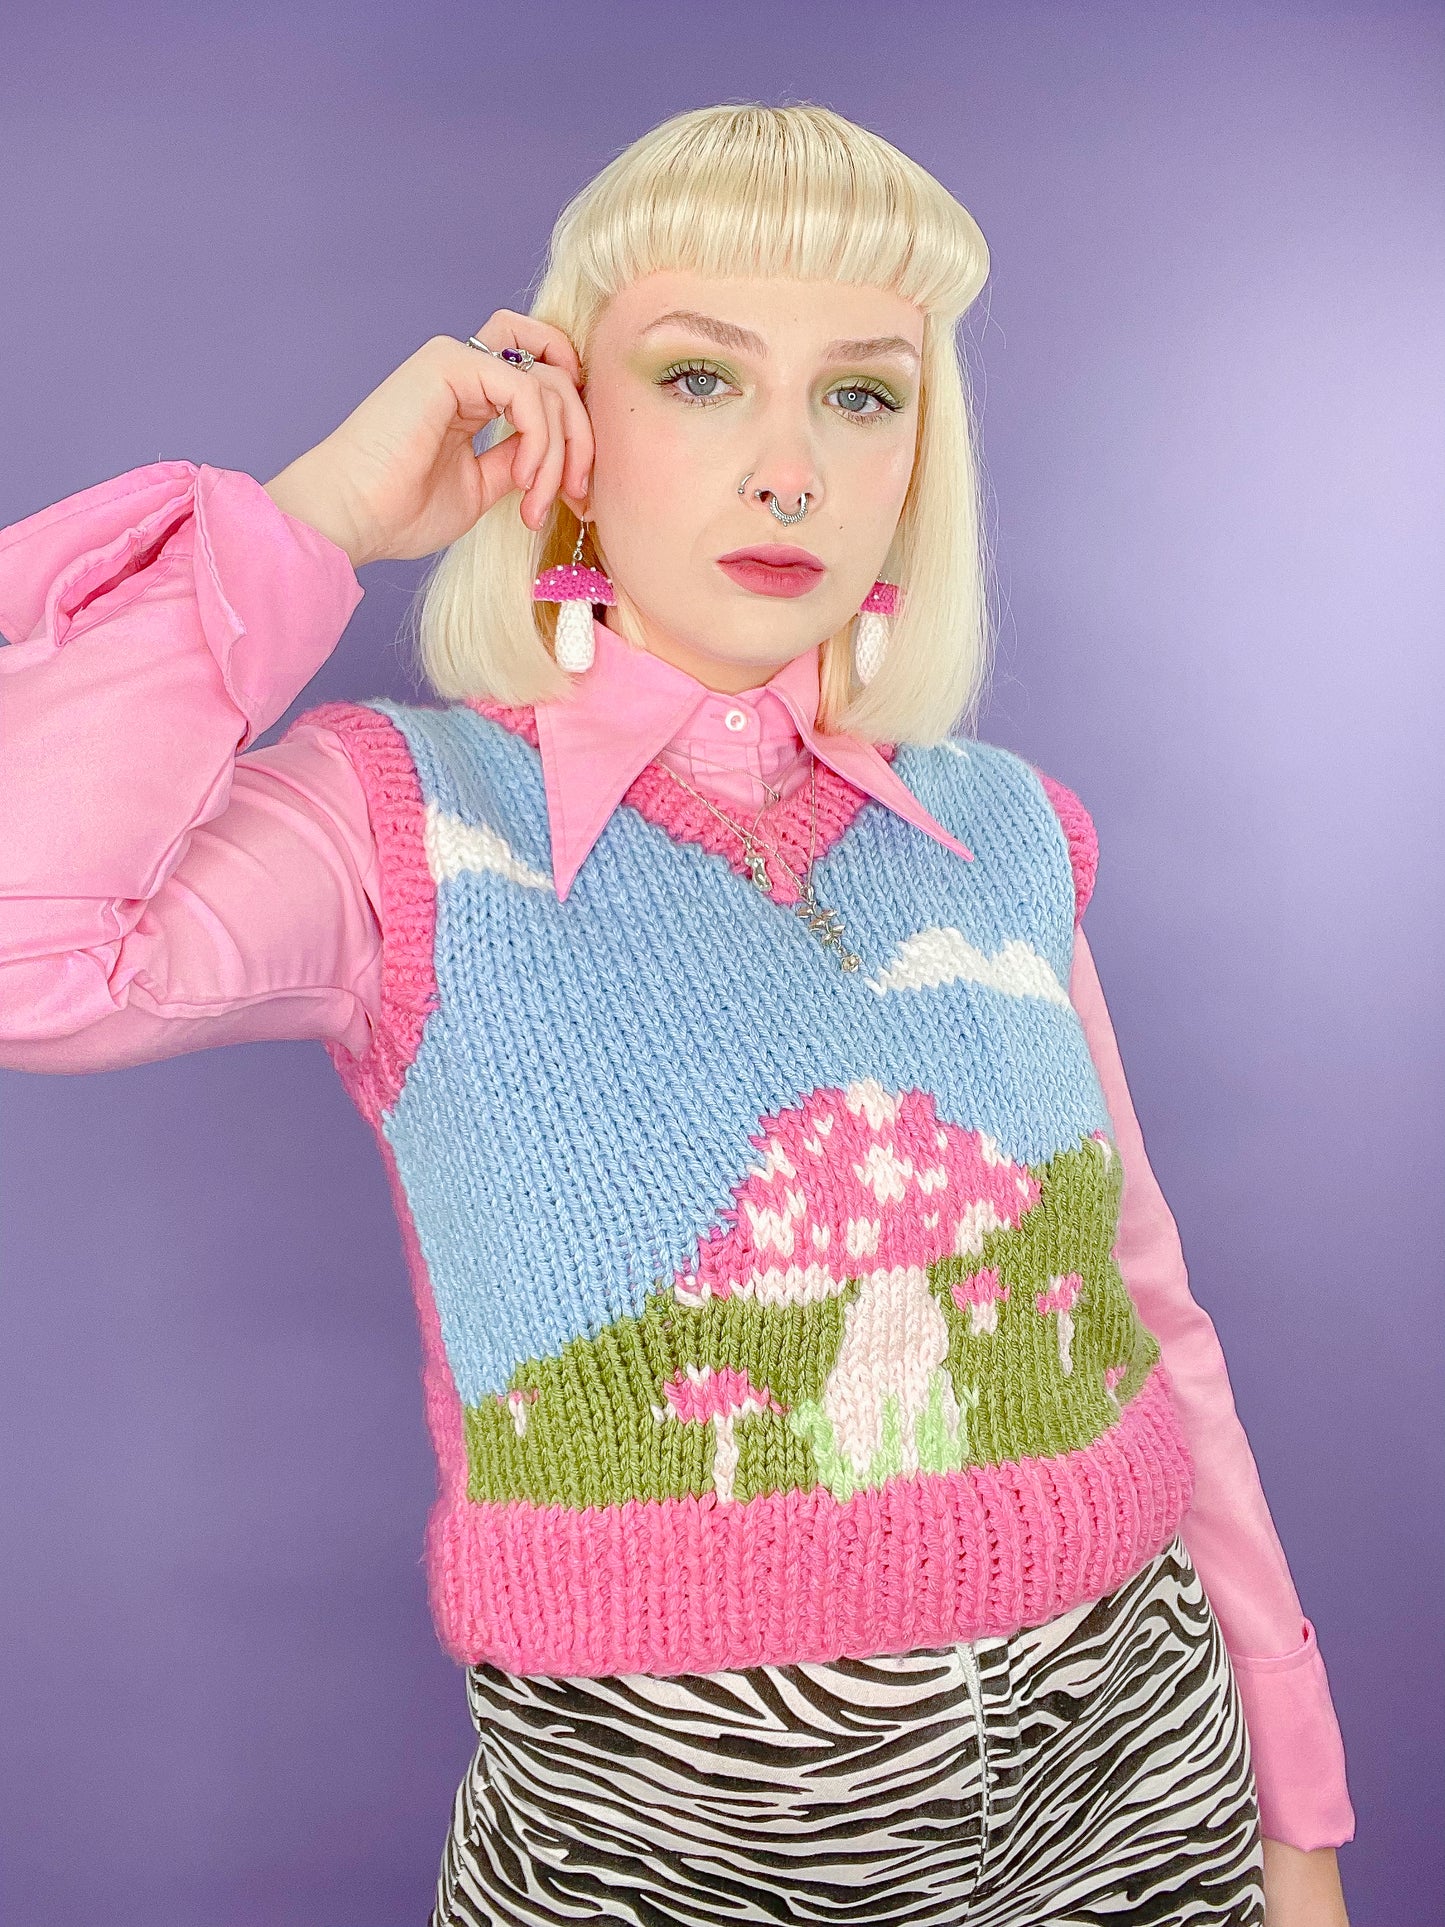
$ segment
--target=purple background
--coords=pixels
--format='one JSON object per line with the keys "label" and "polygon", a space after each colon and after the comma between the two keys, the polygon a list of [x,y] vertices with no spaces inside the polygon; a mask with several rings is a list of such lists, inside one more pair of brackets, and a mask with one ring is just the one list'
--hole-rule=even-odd
{"label": "purple background", "polygon": [[[1440,1921],[1440,1626],[1441,958],[1442,30],[1435,6],[813,4],[724,13],[675,5],[254,5],[237,12],[133,3],[8,9],[0,84],[0,524],[159,454],[274,474],[433,331],[462,332],[525,298],[556,210],[614,152],[671,111],[723,98],[819,99],[895,138],[970,205],[995,261],[972,331],[996,530],[1003,643],[982,731],[1078,789],[1099,824],[1103,861],[1088,924],[1154,1163],[1180,1225],[1196,1295],[1214,1317],[1283,1541],[1330,1667],[1360,1827],[1341,1859],[1356,1927]],[[318,1045],[253,1045],[85,1079],[0,1073],[0,1434],[5,1636],[0,1641],[0,1916],[16,1927],[393,1927],[425,1921],[454,1788],[473,1747],[460,1673],[433,1642],[419,1560],[432,1483],[413,1313],[379,1159]],[[412,692],[395,638],[417,571],[378,564],[345,641],[302,699]]]}

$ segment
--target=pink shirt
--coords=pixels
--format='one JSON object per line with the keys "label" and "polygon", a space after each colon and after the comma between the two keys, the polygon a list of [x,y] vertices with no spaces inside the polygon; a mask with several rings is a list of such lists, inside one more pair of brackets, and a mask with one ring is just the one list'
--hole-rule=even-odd
{"label": "pink shirt", "polygon": [[[270,748],[249,747],[292,703],[334,649],[363,592],[346,555],[317,532],[281,512],[250,475],[177,461],[147,465],[66,499],[0,533],[0,804],[0,1067],[66,1073],[121,1067],[237,1040],[331,1039],[362,1056],[378,1012],[381,975],[378,860],[363,789],[338,737],[304,721]],[[1355,1834],[1343,1748],[1321,1654],[1271,1519],[1211,1318],[1192,1297],[1176,1225],[1149,1165],[1090,948],[1079,927],[1070,990],[1101,1080],[1125,1174],[1116,1258],[1142,1318],[1159,1342],[1197,1469],[1195,1495],[1181,1531],[1223,1631],[1245,1707],[1265,1834],[1305,1849],[1342,1844]],[[808,750],[969,861],[970,853],[926,813],[873,746],[816,731],[817,650],[740,696],[721,695],[597,624],[597,658],[568,702],[537,707],[559,897],[633,778],[656,756],[751,825],[766,780],[788,793],[807,777]]]}

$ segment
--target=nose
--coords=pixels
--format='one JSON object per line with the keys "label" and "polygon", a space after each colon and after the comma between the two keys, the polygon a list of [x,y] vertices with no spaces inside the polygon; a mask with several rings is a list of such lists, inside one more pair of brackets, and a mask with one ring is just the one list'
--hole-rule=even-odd
{"label": "nose", "polygon": [[790,516],[816,512],[824,497],[824,485],[810,437],[805,427],[795,424],[785,427],[780,424],[759,454],[756,466],[743,478],[737,493],[766,510],[772,510],[775,501],[777,513]]}
{"label": "nose", "polygon": [[768,471],[772,476],[780,477],[777,487],[768,483],[759,484],[751,471],[739,485],[738,494],[755,500],[762,507],[777,515],[801,519],[802,514],[816,509],[822,494],[814,471],[799,469],[792,472],[802,477],[794,483],[789,475],[781,475],[779,466],[775,465]]}

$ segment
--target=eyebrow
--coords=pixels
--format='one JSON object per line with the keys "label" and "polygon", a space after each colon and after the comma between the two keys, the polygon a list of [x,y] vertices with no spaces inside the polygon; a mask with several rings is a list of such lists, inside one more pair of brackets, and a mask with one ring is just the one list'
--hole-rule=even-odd
{"label": "eyebrow", "polygon": [[[640,331],[642,336],[671,323],[711,339],[721,346],[766,357],[769,349],[762,337],[748,329],[696,311],[672,311],[655,319]],[[840,339],[829,343],[823,352],[824,360],[847,361],[892,354],[903,356],[917,366],[919,359],[918,350],[905,337],[894,335],[867,338]]]}

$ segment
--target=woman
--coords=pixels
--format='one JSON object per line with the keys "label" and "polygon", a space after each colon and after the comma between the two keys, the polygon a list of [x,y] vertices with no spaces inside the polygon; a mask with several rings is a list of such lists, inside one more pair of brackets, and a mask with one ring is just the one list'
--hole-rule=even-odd
{"label": "woman", "polygon": [[[1015,754],[955,732],[977,710],[987,639],[976,471],[955,327],[986,279],[986,245],[967,211],[896,148],[820,107],[723,106],[676,116],[615,159],[562,213],[533,310],[426,343],[328,437],[268,483],[183,462],[142,468],[21,522],[0,543],[5,726],[1,1062],[75,1072],[253,1037],[318,1037],[376,1132],[412,1268],[441,1486],[426,1538],[437,1631],[466,1674],[480,1744],[456,1800],[431,1923],[576,1920],[1249,1921],[1344,1922],[1334,1850],[1354,1829],[1325,1670],[1270,1519],[1210,1321],[1190,1297],[1173,1223],[1151,1174],[1082,927],[1097,852],[1084,805]],[[443,551],[422,605],[422,663],[442,704],[328,704],[251,750],[332,650],[360,594],[357,566]]]}

